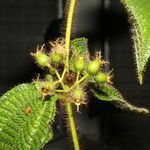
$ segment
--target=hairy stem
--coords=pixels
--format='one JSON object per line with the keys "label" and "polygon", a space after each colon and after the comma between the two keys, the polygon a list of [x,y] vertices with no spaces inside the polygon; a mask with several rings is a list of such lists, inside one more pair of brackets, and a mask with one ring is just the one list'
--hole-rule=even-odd
{"label": "hairy stem", "polygon": [[62,86],[64,90],[64,85],[63,80],[62,76],[61,78],[59,73],[55,68],[55,72],[58,79],[59,80],[55,82],[55,84],[60,83]]}
{"label": "hairy stem", "polygon": [[67,55],[66,60],[66,68],[68,68],[69,64],[69,52],[70,48],[69,50],[70,44],[71,30],[72,23],[73,17],[75,6],[76,0],[70,0],[70,4],[68,14],[67,23],[66,28],[65,41],[65,45],[66,57]]}
{"label": "hairy stem", "polygon": [[74,83],[68,90],[69,92],[71,90],[82,82],[90,75],[87,74],[85,75],[79,80]]}
{"label": "hairy stem", "polygon": [[[65,93],[66,93],[70,91],[77,86],[82,82],[86,80],[89,76],[89,74],[85,74],[80,80],[78,80],[79,78],[78,76],[76,80],[76,81],[71,87],[67,89],[63,88],[63,90],[57,90],[54,92],[56,92],[60,93],[58,92]],[[55,82],[56,85],[59,81],[59,80]],[[79,74],[77,75],[79,76]],[[61,83],[62,82],[60,82],[60,83]],[[64,86],[64,85],[63,84],[63,86]]]}
{"label": "hairy stem", "polygon": [[[76,1],[77,0],[70,0],[70,4],[68,14],[66,29],[65,40],[65,45],[66,59],[65,70],[64,68],[63,75],[62,75],[63,77],[65,73],[69,68],[69,60],[70,46],[71,30],[72,23],[73,17]],[[80,150],[79,141],[78,142],[78,137],[76,129],[75,122],[74,120],[72,107],[70,102],[66,102],[66,112],[68,116],[68,124],[70,128],[72,138],[74,147],[75,150]]]}
{"label": "hairy stem", "polygon": [[68,117],[68,121],[70,128],[70,130],[73,142],[74,148],[76,150],[80,150],[80,147],[78,137],[75,123],[73,113],[72,106],[70,102],[66,102],[66,108]]}

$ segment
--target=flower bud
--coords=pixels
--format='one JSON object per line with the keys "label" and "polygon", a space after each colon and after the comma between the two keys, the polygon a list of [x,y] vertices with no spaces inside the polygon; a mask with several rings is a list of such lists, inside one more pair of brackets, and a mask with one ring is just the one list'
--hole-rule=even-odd
{"label": "flower bud", "polygon": [[78,71],[82,71],[84,69],[85,65],[85,63],[83,57],[79,57],[75,62],[75,70]]}
{"label": "flower bud", "polygon": [[102,65],[100,60],[98,59],[96,59],[92,61],[88,64],[87,69],[88,73],[93,74],[99,73],[98,72],[99,70]]}
{"label": "flower bud", "polygon": [[54,63],[60,63],[62,60],[61,54],[55,53],[55,52],[51,54],[51,61]]}
{"label": "flower bud", "polygon": [[31,54],[35,59],[38,65],[42,67],[48,67],[49,65],[49,58],[45,53],[41,51],[37,51],[36,53],[31,53]]}
{"label": "flower bud", "polygon": [[84,95],[84,92],[82,88],[76,88],[73,92],[73,96],[77,99],[81,99]]}
{"label": "flower bud", "polygon": [[46,82],[42,85],[48,89],[48,90],[53,91],[55,90],[55,86],[53,82]]}
{"label": "flower bud", "polygon": [[101,83],[110,82],[110,79],[109,74],[103,73],[99,73],[99,74],[95,76],[95,80],[97,83]]}
{"label": "flower bud", "polygon": [[49,74],[47,74],[46,77],[45,77],[47,81],[53,81],[53,76]]}

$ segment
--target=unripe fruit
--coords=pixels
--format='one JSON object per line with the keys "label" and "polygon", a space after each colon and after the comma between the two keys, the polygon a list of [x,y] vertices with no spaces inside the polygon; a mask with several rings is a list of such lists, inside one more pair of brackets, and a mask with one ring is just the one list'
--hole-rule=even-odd
{"label": "unripe fruit", "polygon": [[74,93],[73,94],[76,99],[81,99],[84,94],[84,92],[82,88],[78,88],[73,91]]}
{"label": "unripe fruit", "polygon": [[88,64],[87,69],[88,73],[92,74],[96,74],[99,70],[101,66],[101,63],[99,59],[95,59],[97,60],[92,61]]}
{"label": "unripe fruit", "polygon": [[52,76],[53,75],[55,74],[55,70],[50,64],[49,68],[49,72]]}
{"label": "unripe fruit", "polygon": [[75,70],[78,71],[82,71],[84,69],[85,65],[85,63],[83,57],[79,57],[75,62]]}
{"label": "unripe fruit", "polygon": [[68,85],[64,85],[64,88],[66,91],[69,90],[69,86]]}
{"label": "unripe fruit", "polygon": [[45,86],[48,90],[52,91],[55,90],[55,86],[53,82],[45,82],[44,84],[44,88]]}
{"label": "unripe fruit", "polygon": [[51,61],[54,63],[59,63],[63,60],[62,59],[61,55],[54,52],[54,53],[51,54]]}
{"label": "unripe fruit", "polygon": [[49,58],[45,53],[41,51],[37,51],[35,54],[31,54],[34,56],[37,63],[38,64],[42,67],[46,67],[49,66]]}
{"label": "unripe fruit", "polygon": [[109,82],[109,75],[104,73],[98,73],[100,74],[96,75],[95,80],[97,83],[102,83]]}
{"label": "unripe fruit", "polygon": [[47,81],[53,81],[53,76],[49,74],[47,74],[46,77],[45,77]]}

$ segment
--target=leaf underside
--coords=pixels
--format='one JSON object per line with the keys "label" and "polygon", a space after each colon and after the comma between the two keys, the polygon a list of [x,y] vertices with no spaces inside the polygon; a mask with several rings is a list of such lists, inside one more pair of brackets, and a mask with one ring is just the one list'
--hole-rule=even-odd
{"label": "leaf underside", "polygon": [[[53,135],[52,129],[51,129],[50,125],[53,120],[54,120],[55,112],[55,102],[54,100],[44,101],[42,99],[42,95],[38,88],[39,88],[39,85],[35,84],[21,84],[9,91],[0,98],[0,150],[37,150],[41,149],[44,145],[46,143],[50,140],[52,139]],[[27,107],[31,111],[26,112]]]}
{"label": "leaf underside", "polygon": [[112,86],[108,84],[102,84],[98,86],[97,87],[93,86],[92,85],[91,91],[93,92],[94,96],[98,98],[100,100],[106,101],[110,101],[114,103],[116,106],[117,107],[130,111],[141,113],[149,113],[149,110],[144,108],[140,108],[133,105],[126,101],[116,88],[115,88]]}
{"label": "leaf underside", "polygon": [[143,80],[143,73],[148,62],[150,57],[150,9],[150,1],[148,0],[121,0],[123,3],[129,14],[130,19],[128,20],[131,22],[132,26],[132,32],[134,45],[136,62],[137,68],[138,78],[141,84],[142,84]]}

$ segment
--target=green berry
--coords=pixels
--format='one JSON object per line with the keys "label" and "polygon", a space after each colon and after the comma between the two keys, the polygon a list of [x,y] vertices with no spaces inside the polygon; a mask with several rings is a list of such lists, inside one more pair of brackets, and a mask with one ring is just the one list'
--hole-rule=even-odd
{"label": "green berry", "polygon": [[109,81],[109,75],[104,73],[98,73],[100,74],[96,75],[95,80],[97,83],[104,83]]}
{"label": "green berry", "polygon": [[45,82],[44,85],[47,89],[51,91],[55,90],[55,86],[53,82]]}
{"label": "green berry", "polygon": [[76,99],[80,99],[84,94],[84,92],[82,88],[79,88],[75,89],[73,94]]}
{"label": "green berry", "polygon": [[38,64],[42,67],[46,67],[49,66],[49,58],[45,53],[41,51],[38,51],[34,54],[32,55],[34,56],[37,63]]}
{"label": "green berry", "polygon": [[101,66],[101,64],[100,60],[99,60],[95,59],[97,60],[92,61],[88,64],[87,69],[88,73],[92,74],[96,74],[99,70]]}
{"label": "green berry", "polygon": [[50,64],[49,68],[49,72],[52,76],[53,74],[54,76],[55,72],[54,66],[53,68]]}
{"label": "green berry", "polygon": [[47,81],[53,81],[53,76],[49,74],[47,74],[46,77],[45,77]]}
{"label": "green berry", "polygon": [[68,85],[64,85],[64,88],[66,91],[69,90],[69,86]]}
{"label": "green berry", "polygon": [[75,62],[75,70],[78,71],[82,71],[84,69],[85,65],[84,59],[81,57],[79,57]]}
{"label": "green berry", "polygon": [[54,63],[59,63],[63,60],[62,59],[61,55],[54,52],[54,53],[51,54],[51,61]]}

